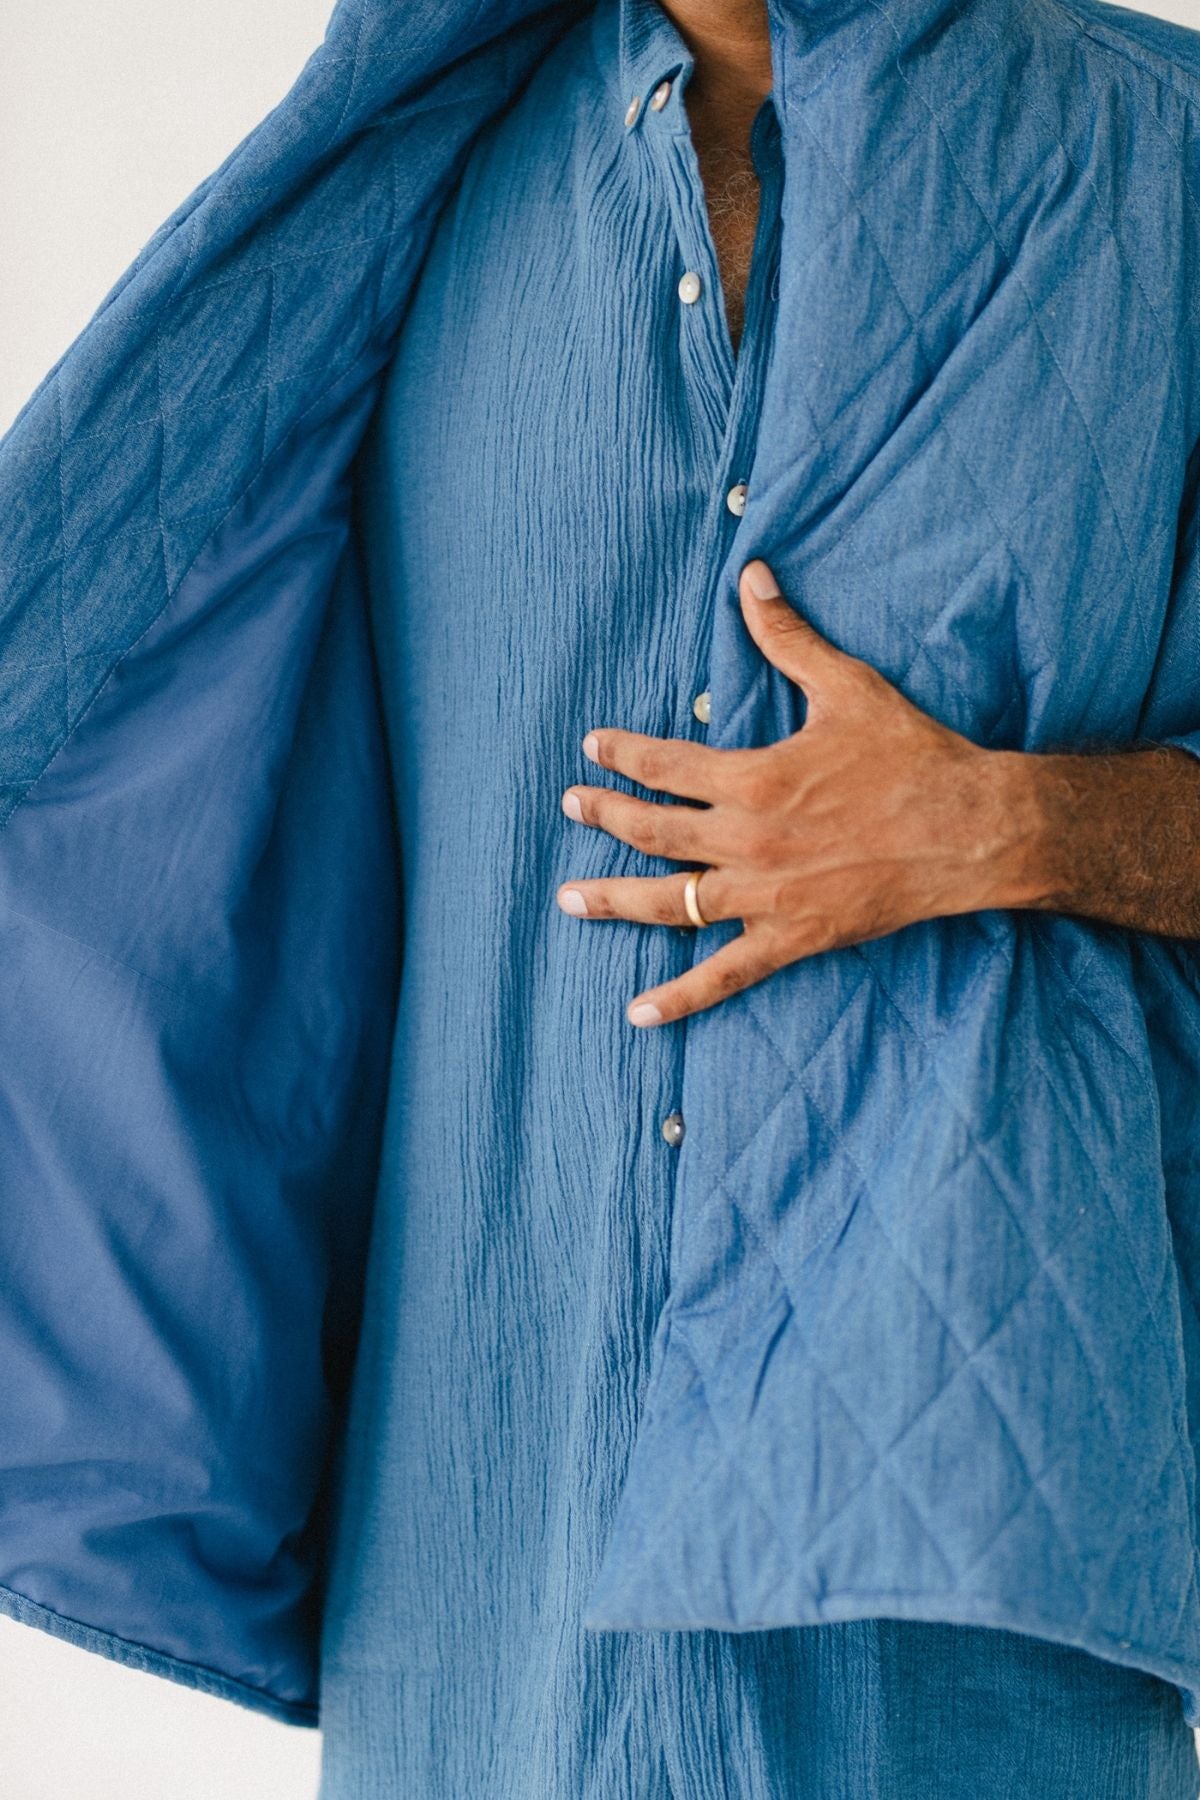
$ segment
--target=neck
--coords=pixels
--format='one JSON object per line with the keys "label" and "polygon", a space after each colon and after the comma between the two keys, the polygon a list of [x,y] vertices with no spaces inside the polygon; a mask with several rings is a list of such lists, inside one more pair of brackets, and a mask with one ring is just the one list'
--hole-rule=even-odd
{"label": "neck", "polygon": [[710,119],[714,130],[740,144],[747,136],[754,114],[772,88],[772,54],[766,0],[659,0],[686,42],[696,62],[688,90],[688,110],[694,119]]}

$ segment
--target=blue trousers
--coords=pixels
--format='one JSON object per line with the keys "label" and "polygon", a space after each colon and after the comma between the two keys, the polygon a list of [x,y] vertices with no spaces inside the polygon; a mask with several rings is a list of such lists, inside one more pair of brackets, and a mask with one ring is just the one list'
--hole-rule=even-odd
{"label": "blue trousers", "polygon": [[[752,1635],[742,1673],[760,1670],[763,1695],[772,1694],[781,1711],[775,1728],[759,1740],[777,1745],[779,1767],[767,1773],[766,1793],[786,1800],[1198,1800],[1200,1775],[1194,1734],[1185,1722],[1178,1688],[1153,1676],[1023,1634],[989,1628],[883,1619]],[[795,1670],[795,1703],[787,1703],[780,1659]],[[698,1800],[704,1788],[689,1784],[683,1793]]]}
{"label": "blue trousers", "polygon": [[482,1723],[466,1761],[460,1757],[463,1699],[450,1668],[440,1676],[376,1667],[340,1671],[321,1696],[325,1737],[320,1800],[1198,1800],[1200,1765],[1177,1687],[1149,1674],[1032,1637],[994,1628],[874,1619],[763,1631],[595,1634],[581,1663],[519,1723],[497,1718],[494,1734]]}

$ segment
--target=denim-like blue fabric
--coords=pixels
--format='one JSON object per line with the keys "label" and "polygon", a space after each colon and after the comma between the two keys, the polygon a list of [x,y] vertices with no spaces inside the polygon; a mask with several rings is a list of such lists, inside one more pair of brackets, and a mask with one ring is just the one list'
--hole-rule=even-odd
{"label": "denim-like blue fabric", "polygon": [[[722,571],[743,529],[724,496],[754,466],[780,294],[781,136],[769,102],[754,125],[761,219],[735,366],[680,80],[638,128],[622,125],[627,100],[688,67],[687,47],[655,0],[607,0],[547,56],[518,100],[476,142],[438,226],[404,323],[355,486],[400,830],[406,946],[368,1297],[324,1619],[322,1800],[531,1800],[832,1799],[873,1794],[1116,1794],[1196,1796],[1200,1775],[1176,1692],[1141,1766],[1116,1747],[1139,1713],[1106,1664],[1074,1651],[1075,1699],[1063,1702],[1054,1658],[1030,1668],[1028,1636],[900,1618],[879,1635],[859,1617],[818,1624],[820,1598],[793,1585],[776,1599],[760,1578],[788,1553],[760,1543],[759,1486],[789,1480],[775,1513],[800,1544],[823,1461],[843,1481],[850,1430],[797,1374],[789,1318],[768,1294],[761,1323],[730,1293],[715,1317],[697,1301],[690,1331],[720,1333],[753,1378],[727,1426],[754,1448],[739,1500],[712,1516],[698,1481],[679,1525],[643,1490],[643,1528],[703,1545],[678,1587],[669,1554],[658,1554],[590,1629],[600,1562],[653,1385],[653,1339],[668,1300],[672,1216],[685,1236],[675,1264],[687,1271],[691,1165],[704,1181],[729,1126],[725,1108],[687,1102],[681,1150],[659,1128],[690,1082],[698,1021],[636,1033],[623,1003],[708,951],[692,933],[616,920],[584,927],[554,905],[557,886],[575,876],[668,872],[616,838],[570,824],[558,804],[567,784],[604,777],[580,754],[583,730],[599,723],[703,740],[691,701],[710,681],[717,727],[727,693],[710,662]],[[779,1103],[793,1166],[757,1171],[753,1138],[721,1205],[774,1207],[794,1236],[820,1159],[808,1096],[774,1081],[762,1112]],[[720,1073],[746,1122],[760,1102],[740,1084],[739,1059],[774,1034],[769,983],[724,1040]],[[953,1412],[946,1479],[945,1518],[980,1532],[986,1491],[956,1435],[969,1423]],[[877,1346],[830,1380],[849,1394],[858,1371],[867,1421],[891,1323],[881,1319]],[[762,1297],[761,1240],[746,1231],[717,1265]],[[666,1419],[668,1461],[711,1455],[705,1427]],[[997,1583],[994,1572],[975,1600],[1042,1607],[1039,1588]],[[911,1531],[875,1551],[896,1587],[906,1581]],[[972,1254],[1008,1253],[1010,1281],[1028,1270],[990,1224]],[[900,1606],[934,1615],[947,1601],[946,1581]],[[863,1073],[895,1056],[866,1039],[853,1049]],[[845,1557],[871,1544],[872,1515],[856,1516]],[[911,1383],[953,1374],[943,1350]],[[680,304],[683,270],[699,274],[699,299]],[[877,1716],[881,1688],[906,1727]],[[754,1630],[760,1603],[782,1629]],[[968,1224],[951,1214],[953,1255]]]}
{"label": "denim-like blue fabric", "polygon": [[[406,859],[351,519],[360,446],[435,222],[475,139],[581,16],[577,5],[344,3],[292,93],[158,232],[0,444],[0,761],[6,1005],[0,1017],[0,1581],[6,1609],[99,1649],[301,1722],[316,1719],[319,1640],[421,1687],[440,1642],[394,1586],[350,1650],[352,1558],[325,1604],[331,1471],[386,1548],[393,1518],[369,1511],[388,1435],[341,1438],[376,1175],[386,1178],[367,1286],[368,1324],[407,1278],[390,1259],[408,1209],[386,1185],[412,1082],[512,1067],[511,1199],[533,1166],[582,1183],[577,1137],[548,1126],[556,1069],[530,1057],[529,963],[512,960],[500,1041],[471,1003],[472,946],[427,970],[405,914]],[[643,1154],[669,1189],[663,1306],[641,1295],[648,1363],[594,1371],[626,1384],[627,1462],[579,1621],[594,1634],[759,1629],[884,1615],[1030,1631],[1173,1680],[1200,1723],[1195,1494],[1200,973],[1198,946],[1057,916],[998,912],[933,922],[789,969],[637,1051],[680,1077],[639,1119],[612,1117],[606,1182]],[[1198,35],[1091,0],[772,0],[775,85],[785,169],[771,359],[753,421],[747,510],[706,575],[705,660],[645,671],[654,706],[712,690],[711,744],[761,743],[803,724],[802,702],[741,627],[735,574],[760,552],[813,623],[979,742],[1031,749],[1158,739],[1200,752]],[[458,870],[448,906],[486,870],[518,950],[549,930],[620,1010],[619,965],[522,872],[523,832],[562,832],[561,821],[517,812],[417,847]],[[549,1317],[585,1254],[550,1206],[532,1204],[525,1221]],[[586,725],[563,694],[557,716],[496,703],[540,781]],[[445,996],[416,1072],[392,1055],[405,1004],[401,964]],[[514,1296],[484,1237],[460,1240],[469,1330]],[[411,1404],[404,1371],[366,1359],[364,1419]],[[537,1438],[543,1391],[512,1385],[493,1436]],[[616,159],[680,116],[669,109],[607,120]],[[440,1181],[470,1195],[472,1129],[441,1141]],[[653,1135],[671,1103],[689,1123],[677,1153]],[[620,558],[620,493],[594,553]],[[488,529],[489,487],[456,525]],[[572,1511],[546,1516],[570,1558]],[[714,925],[688,953],[709,954],[733,927]],[[588,1090],[570,1089],[587,1142]],[[543,1382],[575,1377],[544,1355]]]}
{"label": "denim-like blue fabric", "polygon": [[1196,1800],[1199,1779],[1194,1735],[1185,1723],[1178,1689],[1152,1675],[1027,1635],[983,1627],[878,1618],[755,1632],[631,1632],[622,1667],[581,1690],[553,1681],[543,1702],[545,1722],[521,1750],[520,1725],[497,1715],[496,1728],[471,1742],[465,1721],[451,1729],[426,1675],[368,1667],[322,1696],[323,1755],[320,1800],[431,1800],[445,1796],[643,1800],[1046,1800]]}

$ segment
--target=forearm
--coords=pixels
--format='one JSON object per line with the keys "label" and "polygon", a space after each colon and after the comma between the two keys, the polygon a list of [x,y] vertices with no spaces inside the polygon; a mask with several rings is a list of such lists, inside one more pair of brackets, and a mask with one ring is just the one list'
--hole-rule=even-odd
{"label": "forearm", "polygon": [[1186,938],[1200,938],[1200,760],[1176,745],[1087,753],[994,752],[991,814],[1001,821],[987,904],[1025,906],[1088,917],[1142,931]]}

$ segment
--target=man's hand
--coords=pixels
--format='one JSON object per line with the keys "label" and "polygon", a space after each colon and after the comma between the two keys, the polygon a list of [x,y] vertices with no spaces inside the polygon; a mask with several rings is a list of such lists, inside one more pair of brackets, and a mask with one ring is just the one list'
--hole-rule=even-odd
{"label": "man's hand", "polygon": [[[1045,896],[1039,810],[1018,772],[1029,757],[981,747],[922,712],[871,665],[834,647],[784,601],[765,563],[755,561],[744,569],[739,592],[747,627],[764,655],[803,690],[808,706],[802,729],[769,747],[724,749],[611,728],[589,732],[582,747],[593,760],[648,787],[703,804],[658,803],[601,786],[572,786],[563,796],[564,812],[651,855],[706,865],[696,895],[705,920],[742,919],[744,931],[676,979],[631,1001],[626,1014],[635,1025],[653,1025],[699,1011],[803,956],[884,935],[915,921],[991,907],[1041,904]],[[565,912],[685,926],[684,871],[661,876],[617,877],[565,884],[556,895]]]}
{"label": "man's hand", "polygon": [[[743,569],[740,593],[747,628],[766,657],[804,690],[808,710],[800,732],[764,748],[726,749],[612,729],[589,732],[582,747],[602,766],[699,805],[660,804],[603,787],[571,787],[563,796],[564,811],[652,855],[705,866],[697,896],[705,919],[742,919],[744,931],[678,978],[635,998],[626,1011],[633,1024],[653,1025],[700,1011],[804,955],[877,937],[919,920],[994,907],[1053,909],[1152,933],[1200,939],[1200,759],[1179,746],[1140,742],[1131,748],[1073,753],[993,751],[974,743],[918,709],[872,666],[835,648],[785,602],[764,562]],[[563,884],[556,898],[566,912],[685,926],[684,871],[663,876],[610,878]]]}

